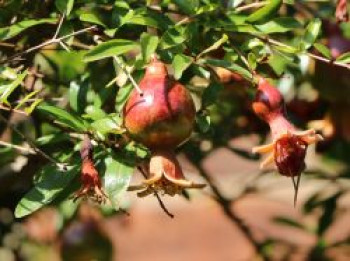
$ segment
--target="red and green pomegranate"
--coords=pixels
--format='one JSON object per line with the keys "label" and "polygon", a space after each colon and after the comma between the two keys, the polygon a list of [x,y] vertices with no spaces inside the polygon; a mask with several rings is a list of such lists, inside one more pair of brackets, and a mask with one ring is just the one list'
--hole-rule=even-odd
{"label": "red and green pomegranate", "polygon": [[179,164],[175,156],[174,149],[188,139],[192,131],[195,118],[195,109],[193,101],[189,92],[182,84],[169,77],[165,64],[160,61],[154,56],[146,69],[145,75],[138,85],[142,93],[136,89],[132,92],[123,110],[124,118],[124,125],[130,138],[144,145],[150,149],[152,154],[146,173],[149,177],[141,186],[137,186],[136,189],[142,189],[138,196],[144,196],[152,193],[158,190],[170,195],[174,195],[180,193],[183,188],[196,188],[203,187],[203,185],[194,183],[185,179]]}

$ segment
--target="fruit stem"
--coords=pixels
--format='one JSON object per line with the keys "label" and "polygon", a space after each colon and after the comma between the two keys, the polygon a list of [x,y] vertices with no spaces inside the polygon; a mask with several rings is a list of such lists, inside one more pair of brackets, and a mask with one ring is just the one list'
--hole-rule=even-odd
{"label": "fruit stem", "polygon": [[143,96],[143,92],[134,79],[130,73],[126,68],[124,64],[120,59],[119,57],[115,56],[113,56],[113,59],[126,75],[127,77],[130,81],[141,97]]}

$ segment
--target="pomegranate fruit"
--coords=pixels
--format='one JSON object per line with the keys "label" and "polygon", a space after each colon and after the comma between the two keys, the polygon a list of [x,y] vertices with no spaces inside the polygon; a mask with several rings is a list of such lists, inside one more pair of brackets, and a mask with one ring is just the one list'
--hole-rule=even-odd
{"label": "pomegranate fruit", "polygon": [[[322,139],[322,135],[316,134],[315,130],[311,129],[304,131],[297,131],[295,127],[286,119],[285,110],[285,104],[282,96],[279,91],[270,84],[267,80],[262,77],[259,77],[258,88],[255,99],[252,105],[254,113],[268,124],[271,130],[273,142],[269,144],[252,148],[254,153],[271,153],[261,164],[261,169],[269,164],[274,162],[280,174],[287,176],[292,178],[295,190],[294,204],[296,201],[297,191],[299,184],[301,172],[306,168],[305,161],[307,146]],[[298,177],[296,182],[293,177]]]}
{"label": "pomegranate fruit", "polygon": [[181,84],[169,78],[165,64],[153,57],[151,63],[146,69],[145,75],[139,84],[139,86],[143,93],[142,96],[135,88],[124,108],[124,125],[127,130],[130,137],[136,141],[140,142],[150,149],[155,148],[174,148],[186,140],[191,134],[195,117],[195,109],[193,101],[187,89]]}
{"label": "pomegranate fruit", "polygon": [[147,66],[145,74],[139,85],[142,94],[135,89],[131,94],[123,110],[124,118],[124,125],[130,138],[141,143],[150,149],[152,153],[151,158],[145,173],[148,179],[138,186],[131,186],[128,190],[142,190],[137,195],[141,197],[159,191],[172,196],[181,193],[182,189],[187,188],[200,188],[205,185],[194,183],[185,179],[179,163],[176,158],[174,151],[175,148],[189,138],[192,131],[195,118],[195,109],[193,101],[190,94],[184,86],[169,77],[165,64],[153,56],[150,64]]}

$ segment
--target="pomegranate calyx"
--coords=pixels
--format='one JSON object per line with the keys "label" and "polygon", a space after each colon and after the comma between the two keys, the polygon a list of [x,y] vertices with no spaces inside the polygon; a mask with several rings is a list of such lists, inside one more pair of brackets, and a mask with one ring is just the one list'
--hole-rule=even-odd
{"label": "pomegranate calyx", "polygon": [[143,181],[141,185],[133,186],[128,190],[140,190],[137,195],[140,197],[144,197],[155,192],[158,192],[172,196],[174,196],[177,194],[181,194],[183,190],[188,188],[199,189],[205,187],[205,184],[200,184],[190,181],[185,178],[180,165],[174,153],[175,152],[163,151],[158,151],[152,154],[147,173],[150,177]]}

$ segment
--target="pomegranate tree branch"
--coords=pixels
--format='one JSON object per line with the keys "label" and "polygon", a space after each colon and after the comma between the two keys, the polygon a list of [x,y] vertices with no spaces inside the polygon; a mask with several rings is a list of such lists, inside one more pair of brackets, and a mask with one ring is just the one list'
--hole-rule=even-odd
{"label": "pomegranate tree branch", "polygon": [[74,36],[79,35],[88,31],[92,30],[96,28],[96,26],[89,26],[91,27],[84,28],[80,30],[76,31],[61,37],[57,38],[53,38],[40,44],[30,48],[26,50],[9,57],[9,58],[2,61],[0,61],[0,64],[4,64],[14,60],[24,55],[26,55],[32,52],[40,49],[44,47],[55,43],[59,43],[66,39],[71,37]]}
{"label": "pomegranate tree branch", "polygon": [[241,12],[249,9],[258,8],[264,6],[270,2],[267,1],[263,1],[261,2],[257,2],[241,6],[235,8],[234,10],[238,12]]}
{"label": "pomegranate tree branch", "polygon": [[[1,121],[7,125],[10,129],[18,134],[21,138],[27,142],[34,152],[40,155],[55,165],[58,169],[62,170],[66,170],[67,167],[66,164],[59,162],[47,154],[36,146],[32,140],[31,140],[13,125],[3,116],[0,113],[0,121]],[[20,148],[15,148],[18,149]]]}
{"label": "pomegranate tree branch", "polygon": [[[315,54],[308,52],[303,53],[305,54],[311,58],[327,63],[337,66],[342,67],[349,69],[350,69],[350,64],[341,63],[333,60],[334,59],[329,59]],[[252,34],[256,37],[263,41],[263,42],[271,44],[277,46],[284,47],[292,49],[293,47],[286,44],[270,38],[263,37],[256,35]]]}

